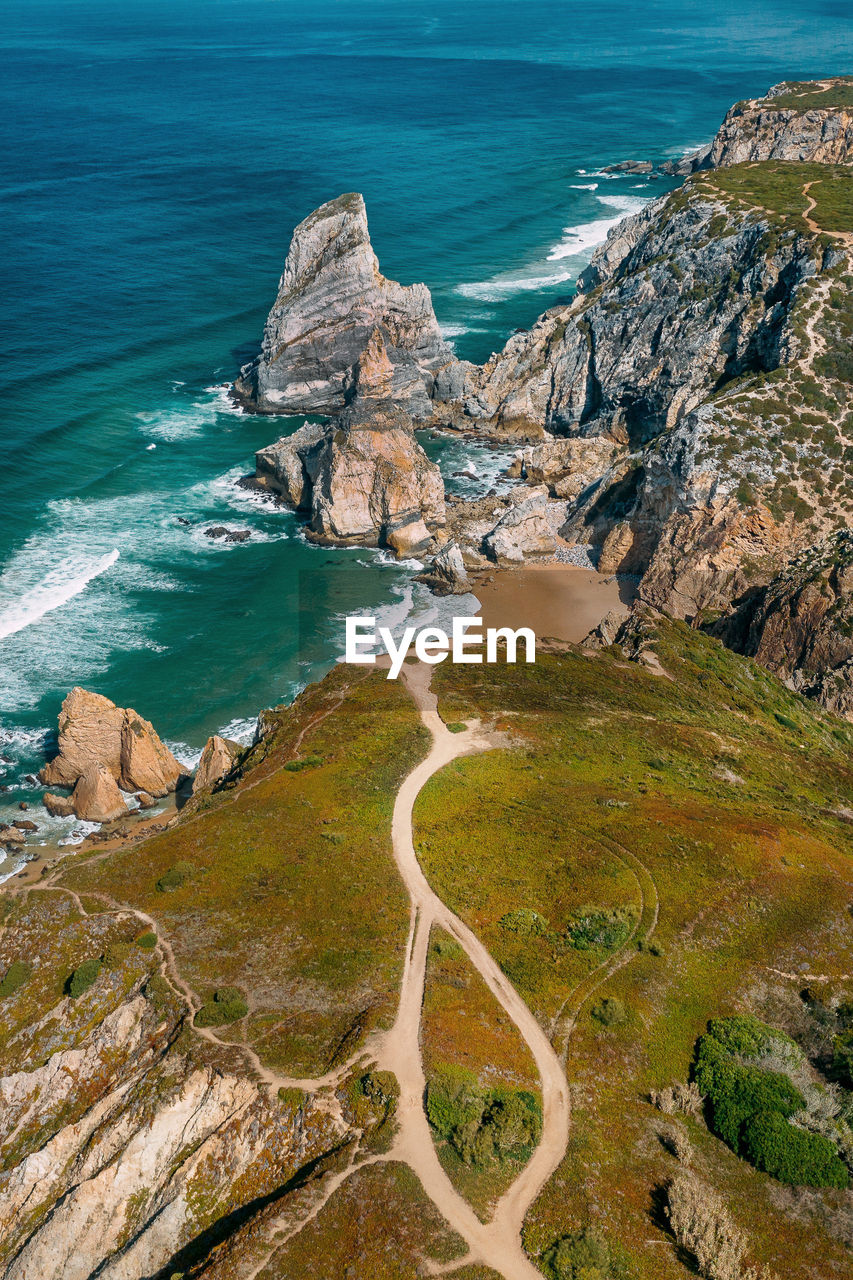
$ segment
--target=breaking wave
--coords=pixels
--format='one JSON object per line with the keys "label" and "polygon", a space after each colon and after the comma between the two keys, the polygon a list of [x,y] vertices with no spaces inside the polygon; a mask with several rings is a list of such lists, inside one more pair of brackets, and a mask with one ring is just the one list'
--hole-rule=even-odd
{"label": "breaking wave", "polygon": [[[38,621],[45,615],[62,606],[81,593],[91,581],[107,571],[119,559],[120,551],[114,548],[107,554],[96,559],[68,560],[48,572],[40,583],[25,592],[0,610],[0,640],[19,631]],[[0,579],[0,592],[8,591],[11,584]]]}

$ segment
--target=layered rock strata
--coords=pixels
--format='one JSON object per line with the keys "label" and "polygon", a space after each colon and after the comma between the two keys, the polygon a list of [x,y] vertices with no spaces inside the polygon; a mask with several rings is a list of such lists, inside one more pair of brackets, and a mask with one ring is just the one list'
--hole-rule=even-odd
{"label": "layered rock strata", "polygon": [[433,400],[454,400],[459,393],[465,374],[441,334],[427,287],[421,283],[406,287],[382,277],[370,241],[363,197],[351,192],[323,205],[301,222],[294,232],[275,302],[268,316],[258,359],[243,369],[235,387],[237,395],[258,410],[277,413],[339,413],[353,397],[357,364],[374,330],[380,331],[392,366],[391,395],[418,422],[433,417]]}

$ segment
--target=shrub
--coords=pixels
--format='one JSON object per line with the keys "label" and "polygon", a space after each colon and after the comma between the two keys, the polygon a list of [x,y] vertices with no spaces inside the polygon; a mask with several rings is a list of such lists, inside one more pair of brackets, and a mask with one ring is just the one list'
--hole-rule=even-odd
{"label": "shrub", "polygon": [[467,725],[462,722],[452,722],[445,725],[448,731],[455,734],[467,731]]}
{"label": "shrub", "polygon": [[779,1112],[760,1112],[750,1117],[743,1127],[742,1141],[743,1153],[751,1163],[780,1181],[795,1186],[833,1187],[843,1189],[850,1185],[848,1170],[839,1157],[832,1142],[820,1134],[810,1133],[792,1126]]}
{"label": "shrub", "polygon": [[157,933],[149,931],[136,938],[135,942],[137,947],[147,950],[153,950],[157,944]]}
{"label": "shrub", "polygon": [[131,943],[118,940],[109,944],[106,949],[103,959],[105,964],[111,968],[118,967],[127,960],[131,952]]}
{"label": "shrub", "polygon": [[315,755],[311,755],[302,758],[289,761],[283,766],[285,770],[291,772],[297,772],[307,768],[317,767],[323,763],[323,758]]}
{"label": "shrub", "polygon": [[235,988],[223,988],[215,991],[212,999],[206,1002],[196,1014],[194,1021],[196,1026],[219,1026],[232,1023],[246,1016],[248,1012],[248,1007],[240,992]]}
{"label": "shrub", "polygon": [[69,977],[66,984],[66,992],[71,998],[76,999],[86,992],[95,982],[100,972],[101,966],[101,959],[91,958],[82,962],[72,973]]}
{"label": "shrub", "polygon": [[696,1261],[699,1274],[709,1280],[758,1280],[757,1272],[742,1265],[747,1246],[746,1239],[733,1222],[724,1203],[712,1188],[703,1183],[690,1171],[682,1169],[668,1186],[666,1211],[671,1230],[679,1246],[692,1254]]}
{"label": "shrub", "polygon": [[180,861],[164,873],[156,883],[156,889],[161,892],[171,892],[181,888],[194,875],[196,868],[193,864],[187,861]]}
{"label": "shrub", "polygon": [[603,1240],[587,1228],[563,1237],[554,1242],[543,1256],[546,1273],[552,1280],[608,1280],[612,1273],[610,1250]]}
{"label": "shrub", "polygon": [[[802,1067],[803,1054],[790,1038],[750,1016],[711,1020],[707,1033],[699,1039],[693,1076],[709,1105],[711,1129],[738,1154],[772,1176],[793,1185],[848,1187],[849,1175],[830,1137],[804,1131],[789,1123],[790,1118],[806,1108],[806,1099],[785,1072]],[[771,1060],[783,1070],[772,1070],[761,1064]]]}
{"label": "shrub", "polygon": [[574,949],[583,951],[595,948],[608,951],[616,950],[625,943],[633,929],[635,921],[634,915],[626,908],[617,908],[606,911],[585,906],[573,919],[566,931],[566,940]]}
{"label": "shrub", "polygon": [[510,932],[526,937],[542,936],[548,931],[548,923],[538,912],[529,908],[518,908],[507,913],[499,919],[501,926]]}
{"label": "shrub", "polygon": [[468,1072],[455,1068],[443,1068],[429,1084],[427,1090],[427,1117],[437,1135],[447,1141],[460,1159],[468,1165],[482,1167],[511,1158],[525,1160],[540,1138],[542,1121],[541,1107],[529,1092],[501,1087],[486,1089]]}
{"label": "shrub", "polygon": [[14,961],[9,967],[0,983],[0,999],[10,996],[20,989],[31,976],[31,969],[26,963],[19,961]]}
{"label": "shrub", "polygon": [[603,1026],[609,1028],[624,1024],[627,1020],[627,1012],[622,1001],[614,997],[604,997],[591,1010],[591,1016]]}

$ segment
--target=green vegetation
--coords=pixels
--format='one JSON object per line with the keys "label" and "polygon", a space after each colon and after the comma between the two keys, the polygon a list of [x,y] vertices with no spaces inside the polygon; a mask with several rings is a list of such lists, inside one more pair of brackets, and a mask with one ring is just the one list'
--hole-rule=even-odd
{"label": "green vegetation", "polygon": [[798,162],[766,161],[758,164],[742,164],[700,173],[689,180],[684,189],[688,197],[691,193],[722,197],[728,201],[757,210],[778,230],[789,228],[811,233],[804,216],[811,196],[816,206],[808,216],[822,230],[828,232],[845,232],[853,230],[853,202],[850,194],[853,181],[849,166]]}
{"label": "green vegetation", "polygon": [[803,112],[815,109],[853,108],[853,78],[841,77],[833,80],[825,86],[813,81],[797,82],[786,82],[784,92],[771,98],[762,99],[759,105],[772,109],[792,109]]}
{"label": "green vegetation", "polygon": [[314,755],[310,755],[305,757],[291,760],[285,763],[284,769],[289,772],[298,772],[308,768],[315,768],[322,765],[323,761],[321,757]]}
{"label": "green vegetation", "polygon": [[542,1259],[546,1276],[551,1280],[629,1280],[631,1272],[619,1250],[615,1250],[598,1234],[588,1227],[557,1239],[545,1252]]}
{"label": "green vegetation", "polygon": [[438,1138],[449,1143],[456,1154],[465,1164],[481,1167],[506,1160],[527,1161],[541,1134],[541,1107],[530,1092],[502,1087],[483,1088],[472,1074],[459,1068],[446,1067],[430,1080],[427,1087],[426,1106],[428,1119]]}
{"label": "green vegetation", "polygon": [[374,1070],[349,1077],[342,1091],[348,1120],[362,1131],[362,1145],[374,1152],[385,1152],[390,1149],[396,1128],[396,1111],[399,1098],[399,1086],[396,1078],[391,1072]]}
{"label": "green vegetation", "polygon": [[73,999],[77,999],[93,986],[100,973],[102,962],[97,958],[89,958],[77,967],[68,978],[67,985],[67,994]]}
{"label": "green vegetation", "polygon": [[31,976],[31,968],[27,963],[20,961],[14,961],[9,967],[0,983],[0,999],[10,996],[20,989]]}
{"label": "green vegetation", "polygon": [[135,938],[135,945],[144,950],[153,950],[157,944],[157,933],[149,931]]}
{"label": "green vegetation", "polygon": [[183,887],[187,882],[192,880],[198,869],[191,862],[181,861],[172,866],[156,881],[156,889],[161,892],[172,892]]}
{"label": "green vegetation", "polygon": [[694,1076],[709,1105],[711,1129],[737,1153],[777,1179],[794,1185],[848,1187],[849,1175],[832,1142],[821,1134],[807,1133],[787,1122],[805,1107],[806,1099],[784,1071],[770,1069],[762,1063],[768,1059],[801,1063],[795,1042],[749,1015],[711,1020],[706,1034],[698,1042]]}
{"label": "green vegetation", "polygon": [[248,1007],[240,991],[235,988],[223,988],[214,992],[213,997],[202,1005],[194,1017],[195,1025],[202,1027],[227,1025],[243,1018],[248,1014]]}
{"label": "green vegetation", "polygon": [[595,949],[610,951],[619,949],[629,938],[636,924],[636,915],[626,908],[615,908],[608,911],[603,911],[587,906],[576,915],[566,930],[566,936],[570,945],[580,951]]}
{"label": "green vegetation", "polygon": [[591,1017],[601,1024],[605,1029],[620,1026],[626,1022],[628,1016],[624,1003],[616,997],[604,997],[591,1008]]}
{"label": "green vegetation", "polygon": [[457,733],[466,732],[467,726],[465,723],[458,721],[447,723],[446,727],[448,731],[455,734]]}
{"label": "green vegetation", "polygon": [[181,977],[201,996],[230,986],[252,995],[244,1026],[247,1041],[267,1065],[290,1076],[318,1075],[348,1058],[371,1031],[389,1025],[395,1013],[409,918],[408,899],[394,867],[390,839],[393,800],[401,780],[425,753],[426,733],[404,688],[381,675],[339,666],[321,684],[310,686],[291,707],[263,713],[267,735],[241,758],[232,787],[186,804],[176,825],[135,846],[100,858],[84,854],[65,860],[59,880],[83,894],[102,892],[157,919],[160,935],[170,940]]}
{"label": "green vegetation", "polygon": [[[437,894],[477,933],[567,1058],[573,1097],[571,1143],[565,1160],[531,1210],[525,1228],[525,1246],[539,1265],[553,1243],[607,1207],[607,1239],[621,1243],[639,1280],[660,1280],[662,1250],[648,1246],[657,1231],[648,1209],[674,1172],[673,1159],[655,1135],[662,1118],[645,1100],[651,1092],[688,1079],[697,1041],[721,1009],[753,1008],[758,1016],[803,1020],[798,984],[780,973],[816,972],[841,991],[849,968],[850,882],[853,828],[834,814],[853,793],[853,729],[792,692],[760,667],[683,624],[664,619],[648,623],[646,645],[667,675],[657,676],[613,647],[593,657],[541,647],[531,667],[437,668],[432,679],[444,720],[476,718],[512,732],[519,746],[459,758],[430,780],[415,804],[415,842],[421,864]],[[749,1261],[793,1280],[806,1280],[814,1268],[843,1271],[850,1258],[832,1223],[834,1189],[812,1192],[823,1208],[796,1215],[778,1207],[779,1185],[729,1149],[694,1115],[680,1116],[702,1175],[731,1209],[749,1245]],[[476,1020],[462,964],[441,960],[428,984],[424,1042],[429,1076],[450,1060],[489,1084],[479,1065],[494,1049],[494,1014]],[[564,933],[591,904],[596,912],[632,911],[637,930],[618,951],[576,950]],[[590,1013],[604,1000],[620,1000],[626,1020],[609,1028]],[[534,912],[548,924],[517,933],[503,922],[517,911]],[[440,1156],[460,1188],[466,1167],[445,1142]],[[845,1029],[833,1022],[823,1038],[828,1050]],[[831,1141],[837,1121],[827,1114],[820,1131]],[[793,1083],[812,1107],[813,1096],[797,1074]]]}

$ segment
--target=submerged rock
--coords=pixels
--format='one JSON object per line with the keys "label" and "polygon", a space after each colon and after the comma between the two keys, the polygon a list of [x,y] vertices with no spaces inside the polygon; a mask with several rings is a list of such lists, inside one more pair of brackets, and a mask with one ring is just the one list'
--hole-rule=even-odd
{"label": "submerged rock", "polygon": [[[52,813],[73,812],[83,819],[77,803],[104,811],[117,808],[115,797],[120,791],[145,791],[158,798],[174,790],[186,772],[162,742],[151,724],[131,709],[120,708],[103,696],[75,686],[64,700],[59,718],[59,754],[42,769],[39,776],[42,783],[76,788],[68,809],[61,797],[51,796]],[[108,788],[100,770],[105,771],[115,787],[115,793]],[[85,783],[78,796],[77,783],[85,778]],[[109,821],[105,818],[90,818],[94,821]],[[122,813],[127,811],[122,800]]]}
{"label": "submerged rock", "polygon": [[244,368],[234,388],[237,395],[257,409],[279,413],[340,412],[353,396],[357,365],[374,330],[379,330],[386,345],[391,369],[390,394],[417,421],[432,417],[432,399],[450,399],[461,378],[454,354],[441,335],[427,287],[421,283],[406,287],[382,277],[370,242],[364,199],[352,192],[322,205],[295,228],[275,302],[267,320],[260,354],[254,363]]}

